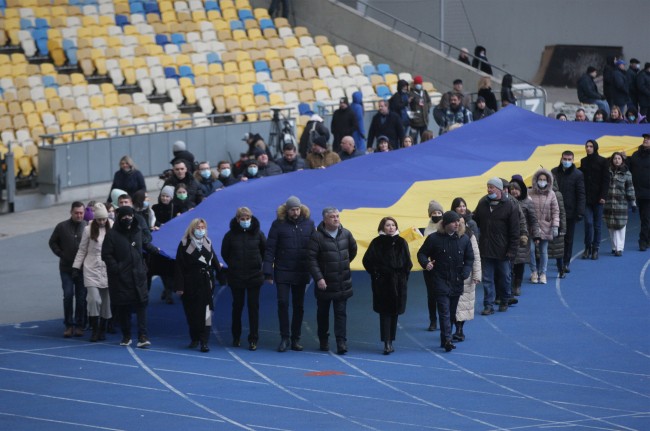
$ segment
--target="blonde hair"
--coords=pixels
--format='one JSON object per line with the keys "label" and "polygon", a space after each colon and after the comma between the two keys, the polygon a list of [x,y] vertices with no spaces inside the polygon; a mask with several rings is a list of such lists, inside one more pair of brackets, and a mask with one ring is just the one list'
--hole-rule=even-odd
{"label": "blonde hair", "polygon": [[485,76],[480,78],[478,84],[478,88],[481,89],[490,88],[491,86],[491,81],[490,77]]}
{"label": "blonde hair", "polygon": [[251,210],[247,207],[241,207],[237,209],[235,218],[239,220],[242,216],[246,215],[252,217],[253,214]]}
{"label": "blonde hair", "polygon": [[124,162],[128,163],[131,168],[131,169],[136,170],[137,168],[132,158],[128,155],[124,155],[120,160],[120,165],[123,161]]}
{"label": "blonde hair", "polygon": [[186,229],[182,239],[186,239],[190,241],[192,233],[197,227],[200,223],[203,223],[206,227],[206,237],[207,235],[207,230],[208,226],[206,220],[202,218],[194,218],[190,223]]}

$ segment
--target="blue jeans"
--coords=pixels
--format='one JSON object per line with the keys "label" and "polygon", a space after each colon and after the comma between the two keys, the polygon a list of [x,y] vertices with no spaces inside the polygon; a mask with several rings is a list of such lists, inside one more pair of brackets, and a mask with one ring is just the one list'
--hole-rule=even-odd
{"label": "blue jeans", "polygon": [[607,101],[605,100],[594,100],[590,102],[597,105],[599,109],[601,109],[606,112],[606,113],[609,118],[610,112],[610,107]]}
{"label": "blue jeans", "polygon": [[601,241],[601,229],[603,214],[603,204],[596,204],[594,205],[586,205],[585,208],[584,220],[585,228],[584,241],[585,247],[591,247],[594,249],[598,249]]}
{"label": "blue jeans", "polygon": [[61,271],[60,275],[62,283],[63,295],[64,319],[64,326],[69,327],[76,326],[82,328],[85,326],[86,310],[86,298],[87,292],[81,276],[76,280],[73,278],[71,273]]}
{"label": "blue jeans", "polygon": [[[534,241],[531,241],[530,246],[530,266],[531,272],[547,273],[548,253],[548,246],[549,240],[540,240],[539,244],[536,245]],[[535,252],[537,246],[540,252],[540,257],[539,268],[536,260],[536,254]]]}
{"label": "blue jeans", "polygon": [[482,281],[484,289],[484,306],[491,308],[494,304],[495,299],[497,295],[501,298],[502,303],[507,303],[511,296],[511,267],[509,259],[482,258]]}

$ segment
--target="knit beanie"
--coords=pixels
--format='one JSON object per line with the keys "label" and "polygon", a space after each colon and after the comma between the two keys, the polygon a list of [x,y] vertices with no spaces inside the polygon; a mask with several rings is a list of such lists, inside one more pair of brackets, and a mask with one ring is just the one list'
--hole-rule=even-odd
{"label": "knit beanie", "polygon": [[108,218],[108,212],[104,204],[100,203],[96,203],[93,208],[94,210],[94,218],[97,219],[103,219]]}
{"label": "knit beanie", "polygon": [[287,200],[285,204],[285,206],[287,210],[293,208],[299,207],[301,206],[301,202],[298,197],[294,196],[290,196]]}
{"label": "knit beanie", "polygon": [[433,200],[429,202],[428,211],[429,216],[431,216],[434,211],[440,211],[441,213],[444,211],[442,205],[436,201],[434,200]]}
{"label": "knit beanie", "polygon": [[175,191],[174,187],[170,185],[168,185],[163,187],[160,194],[163,195],[174,198]]}
{"label": "knit beanie", "polygon": [[444,227],[448,224],[459,220],[460,219],[460,215],[454,211],[448,211],[443,214],[442,222],[442,226]]}
{"label": "knit beanie", "polygon": [[487,185],[491,185],[499,189],[499,190],[503,190],[503,183],[501,179],[497,177],[492,177],[494,178],[489,179],[487,183]]}
{"label": "knit beanie", "polygon": [[184,141],[180,140],[177,141],[173,143],[173,152],[184,151],[186,150],[186,145]]}

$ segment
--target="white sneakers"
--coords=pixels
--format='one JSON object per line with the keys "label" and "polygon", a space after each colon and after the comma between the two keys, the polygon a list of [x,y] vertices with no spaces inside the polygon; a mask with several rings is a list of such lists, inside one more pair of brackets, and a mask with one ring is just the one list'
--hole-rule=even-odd
{"label": "white sneakers", "polygon": [[546,284],[547,282],[546,274],[545,273],[541,273],[539,276],[539,283],[542,284]]}
{"label": "white sneakers", "polygon": [[531,274],[530,281],[535,284],[539,282],[538,272],[532,272]]}

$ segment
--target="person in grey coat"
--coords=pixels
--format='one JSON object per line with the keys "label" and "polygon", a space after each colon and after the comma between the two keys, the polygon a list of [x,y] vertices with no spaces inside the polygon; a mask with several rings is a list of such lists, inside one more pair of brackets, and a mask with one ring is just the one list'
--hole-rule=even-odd
{"label": "person in grey coat", "polygon": [[321,351],[329,351],[329,311],[332,304],[334,311],[334,330],[337,346],[337,354],[342,355],[348,351],[347,345],[346,322],[347,317],[346,308],[347,300],[353,295],[350,264],[357,254],[357,243],[350,231],[341,226],[339,212],[336,208],[326,207],[322,212],[323,220],[312,235],[307,250],[308,265],[309,271],[316,284],[315,294],[317,301],[317,314],[318,334]]}

